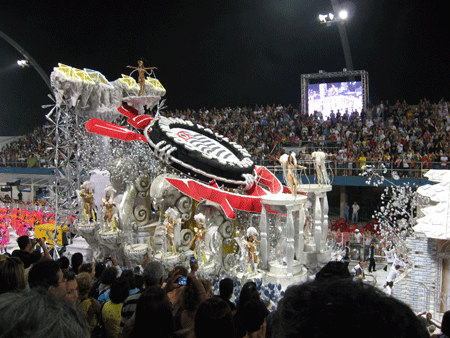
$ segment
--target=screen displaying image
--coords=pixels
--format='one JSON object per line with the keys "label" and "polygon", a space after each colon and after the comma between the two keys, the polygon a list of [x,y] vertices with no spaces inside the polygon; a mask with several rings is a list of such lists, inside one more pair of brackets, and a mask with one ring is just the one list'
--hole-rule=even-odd
{"label": "screen displaying image", "polygon": [[321,111],[324,119],[327,119],[330,115],[332,111],[336,114],[339,109],[341,116],[347,110],[349,114],[355,110],[361,113],[363,102],[362,88],[361,81],[355,81],[353,82],[337,82],[331,83],[309,84],[308,87],[308,111],[310,115],[314,113],[314,111]]}

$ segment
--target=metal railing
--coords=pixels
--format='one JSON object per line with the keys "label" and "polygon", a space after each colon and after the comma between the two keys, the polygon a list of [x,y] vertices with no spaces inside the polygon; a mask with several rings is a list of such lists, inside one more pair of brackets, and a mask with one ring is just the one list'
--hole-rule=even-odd
{"label": "metal railing", "polygon": [[[422,178],[425,173],[431,169],[449,169],[450,165],[444,165],[440,162],[424,163],[416,164],[407,168],[400,166],[393,161],[383,163],[386,169],[385,177],[392,177],[395,171],[399,177],[410,178]],[[346,162],[341,162],[334,160],[326,161],[327,170],[334,176],[358,176],[366,170],[360,168],[360,164],[358,161]],[[32,158],[18,158],[20,159],[6,161],[0,159],[0,167],[37,168],[48,168],[52,167],[46,159],[37,160]],[[273,158],[268,158],[263,160],[258,159],[254,160],[256,165],[263,165],[276,174],[282,174],[282,169],[280,165],[275,165]],[[315,175],[315,170],[313,160],[300,158],[297,163],[307,168],[298,174],[309,175]],[[380,162],[367,161],[365,165],[379,167]],[[332,153],[330,148],[324,148],[323,151],[327,153]]]}
{"label": "metal railing", "polygon": [[[423,164],[407,168],[397,167],[393,161],[383,163],[383,164],[387,172],[382,172],[383,176],[388,177],[396,177],[395,173],[401,178],[423,178],[426,172],[431,169],[441,169],[445,170],[450,168],[450,166],[445,166],[438,162]],[[350,167],[348,162],[327,161],[326,164],[328,172],[334,176],[359,176],[366,171],[360,167],[359,162],[353,162],[352,160]],[[298,169],[298,174],[310,176],[315,174],[315,168],[312,160],[307,160],[299,159],[298,164],[308,168],[306,169]],[[279,165],[273,165],[273,161],[269,160],[258,160],[254,162],[258,165],[263,165],[276,174],[282,174],[282,167]],[[366,161],[367,166],[373,166],[379,169],[380,162]]]}
{"label": "metal railing", "polygon": [[20,158],[18,159],[5,161],[7,160],[0,160],[0,167],[4,167],[23,168],[50,168],[49,161],[45,160],[47,159],[42,159],[38,160],[34,158]]}
{"label": "metal railing", "polygon": [[[350,251],[349,254],[350,260],[354,261],[367,260],[369,259],[369,244],[363,244],[366,243],[366,235],[361,235],[361,241],[359,242],[354,232],[330,232],[327,238],[327,243],[332,249],[339,250],[344,250],[346,242],[349,242]],[[386,258],[380,246],[375,249],[374,256],[376,263],[386,262]]]}

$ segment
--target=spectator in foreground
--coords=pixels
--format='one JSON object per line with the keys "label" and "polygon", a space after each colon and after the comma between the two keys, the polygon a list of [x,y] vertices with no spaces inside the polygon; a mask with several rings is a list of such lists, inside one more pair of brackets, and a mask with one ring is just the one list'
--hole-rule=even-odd
{"label": "spectator in foreground", "polygon": [[66,281],[66,294],[64,298],[64,301],[74,306],[76,306],[78,302],[78,286],[75,273],[72,271],[65,271],[63,274]]}
{"label": "spectator in foreground", "polygon": [[253,338],[266,337],[266,319],[268,315],[267,309],[263,302],[259,301],[255,299],[251,299],[245,303],[243,311],[243,318],[244,328],[246,332],[245,338]]}
{"label": "spectator in foreground", "polygon": [[338,280],[322,283],[307,282],[301,285],[292,286],[287,289],[283,299],[279,303],[279,322],[275,328],[273,337],[285,338],[306,337],[330,337],[340,333],[348,337],[358,337],[362,335],[367,338],[390,337],[394,338],[409,337],[429,337],[428,333],[417,317],[407,305],[394,298],[385,296],[381,291],[365,283],[345,280]]}
{"label": "spectator in foreground", "polygon": [[218,297],[213,297],[207,299],[200,304],[196,312],[194,329],[195,333],[195,338],[206,338],[210,337],[221,338],[230,338],[234,337],[234,332],[232,314],[231,310],[225,301]]}
{"label": "spectator in foreground", "polygon": [[74,275],[78,274],[78,271],[81,266],[83,263],[83,254],[78,252],[77,252],[73,254],[71,258],[71,267],[70,271],[72,271],[76,274]]}
{"label": "spectator in foreground", "polygon": [[[248,301],[253,300],[263,303],[260,297],[259,292],[255,283],[251,281],[244,284],[241,290],[238,302],[237,303],[236,312],[233,318],[234,323],[235,335],[238,338],[245,337],[247,333],[245,325],[245,305]],[[269,312],[266,308],[266,312],[265,319],[269,314]]]}
{"label": "spectator in foreground", "polygon": [[236,310],[236,307],[234,303],[230,301],[231,296],[232,298],[233,290],[233,280],[230,278],[225,278],[220,281],[219,286],[219,297],[225,301],[229,306],[232,312]]}
{"label": "spectator in foreground", "polygon": [[314,280],[317,284],[317,282],[328,282],[332,280],[346,279],[348,280],[352,279],[352,275],[351,275],[345,262],[333,261],[329,261],[316,275]]}
{"label": "spectator in foreground", "polygon": [[89,337],[89,332],[85,321],[81,314],[72,306],[58,299],[52,294],[43,288],[37,287],[22,293],[7,293],[0,295],[0,338],[14,337],[29,338],[72,338]]}
{"label": "spectator in foreground", "polygon": [[45,259],[33,264],[33,265],[29,272],[28,279],[28,283],[30,288],[41,287],[49,291],[55,295],[59,299],[63,300],[67,293],[66,288],[66,281],[64,277],[63,273],[59,267],[58,263],[55,261]]}
{"label": "spectator in foreground", "polygon": [[135,337],[146,337],[151,327],[151,336],[155,338],[164,338],[171,337],[174,332],[174,324],[172,312],[172,305],[165,291],[159,286],[152,286],[144,291],[138,301],[134,315],[132,320],[127,321],[122,334],[122,338]]}
{"label": "spectator in foreground", "polygon": [[109,294],[112,283],[114,282],[117,277],[118,273],[116,267],[108,267],[103,271],[100,277],[100,284],[98,287],[98,291],[99,295],[98,299],[101,304],[103,304],[107,301],[109,301]]}
{"label": "spectator in foreground", "polygon": [[78,306],[83,314],[88,324],[90,332],[92,332],[96,325],[101,308],[101,306],[95,298],[89,297],[90,292],[93,284],[91,275],[87,272],[80,272],[76,277],[78,288],[78,293],[79,297],[78,302]]}
{"label": "spectator in foreground", "polygon": [[59,265],[61,270],[64,272],[64,271],[68,271],[70,266],[70,261],[67,257],[63,256],[61,256],[57,261],[58,265]]}
{"label": "spectator in foreground", "polygon": [[[164,278],[164,267],[159,261],[153,261],[145,265],[143,276],[145,290],[154,287],[162,288],[167,293],[179,287],[179,285],[175,285],[175,281],[180,277],[179,273],[179,268],[175,267],[169,274],[167,282],[163,288]],[[130,321],[127,326],[129,331],[133,327],[135,318],[134,314],[136,310],[137,304],[142,294],[140,292],[127,297],[123,305],[121,314],[122,316],[121,320],[119,338],[122,335],[125,324]]]}
{"label": "spectator in foreground", "polygon": [[[144,283],[144,287],[147,288],[154,286],[161,287],[163,282],[164,274],[164,268],[162,264],[158,261],[154,261],[147,264],[144,269],[143,275]],[[140,297],[142,293],[137,293],[130,296],[128,296],[124,302],[122,309],[121,316],[120,331],[122,332],[126,322],[132,317],[136,309],[137,304]]]}
{"label": "spectator in foreground", "polygon": [[121,318],[121,312],[123,304],[125,300],[129,295],[129,288],[127,280],[123,278],[119,278],[112,282],[109,296],[110,300],[103,305],[101,314],[101,318],[104,324],[105,330],[108,338],[117,338],[119,334]]}
{"label": "spectator in foreground", "polygon": [[450,311],[446,311],[443,316],[442,318],[441,325],[441,334],[436,334],[432,335],[433,338],[437,338],[435,337],[442,338],[446,338],[450,337]]}
{"label": "spectator in foreground", "polygon": [[17,238],[17,242],[19,247],[19,250],[15,250],[11,253],[13,257],[18,257],[24,264],[24,269],[27,269],[33,262],[32,256],[31,253],[32,253],[37,242],[37,240],[32,240],[27,236],[24,235]]}
{"label": "spectator in foreground", "polygon": [[15,257],[7,257],[0,261],[0,294],[8,292],[21,291],[25,290],[26,284],[24,274],[24,264],[19,258]]}

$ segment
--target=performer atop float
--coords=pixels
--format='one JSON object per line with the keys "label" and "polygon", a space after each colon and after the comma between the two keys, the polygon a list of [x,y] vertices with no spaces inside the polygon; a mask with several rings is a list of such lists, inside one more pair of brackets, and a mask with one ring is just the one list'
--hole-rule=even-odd
{"label": "performer atop float", "polygon": [[332,156],[334,155],[325,154],[320,148],[319,150],[312,153],[311,155],[314,160],[314,162],[317,178],[318,184],[323,185],[327,185],[331,184],[329,177],[327,173],[325,162],[326,157],[328,156]]}
{"label": "performer atop float", "polygon": [[167,218],[164,220],[164,224],[170,248],[172,252],[177,253],[177,249],[178,235],[180,234],[182,221],[178,216],[178,212],[173,208],[168,208],[166,211]]}
{"label": "performer atop float", "polygon": [[89,224],[91,220],[96,220],[96,215],[94,209],[94,183],[90,181],[86,181],[81,185],[81,189],[83,189],[79,194],[82,199],[83,203],[83,207],[84,219],[88,221]]}
{"label": "performer atop float", "polygon": [[248,252],[247,262],[249,265],[248,264],[248,269],[251,273],[252,269],[250,264],[253,263],[253,271],[256,272],[256,268],[259,263],[259,257],[258,252],[256,249],[256,247],[259,242],[257,238],[258,233],[255,227],[249,227],[247,230],[247,235],[245,239],[243,239],[243,242]]}
{"label": "performer atop float", "polygon": [[116,208],[116,204],[113,199],[113,196],[115,192],[116,192],[114,188],[110,186],[108,186],[105,190],[105,198],[103,198],[103,203],[100,205],[105,208],[104,215],[104,223],[109,225],[112,231],[117,231],[117,228],[115,222],[114,216],[114,212]]}
{"label": "performer atop float", "polygon": [[283,174],[284,180],[288,183],[293,196],[297,196],[298,180],[296,170],[298,168],[302,169],[306,169],[306,167],[298,165],[296,158],[295,153],[291,152],[289,155],[287,154],[282,155],[278,160],[282,165],[283,169]]}
{"label": "performer atop float", "polygon": [[143,96],[145,93],[145,78],[146,70],[150,70],[157,69],[156,67],[144,67],[144,63],[142,59],[141,59],[137,61],[138,65],[138,67],[136,67],[128,65],[127,68],[129,68],[137,70],[139,75],[138,78],[138,82],[140,86],[139,96]]}
{"label": "performer atop float", "polygon": [[195,245],[194,249],[195,257],[198,261],[198,257],[201,255],[203,264],[204,263],[206,263],[205,246],[205,239],[208,228],[207,230],[205,226],[206,216],[200,213],[196,215],[195,214],[194,219],[197,224],[197,225],[194,229],[194,237],[191,242],[190,247],[193,243]]}

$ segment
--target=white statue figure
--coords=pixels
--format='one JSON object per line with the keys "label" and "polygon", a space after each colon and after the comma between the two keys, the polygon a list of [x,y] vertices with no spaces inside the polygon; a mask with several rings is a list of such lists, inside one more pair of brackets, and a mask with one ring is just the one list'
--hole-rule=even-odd
{"label": "white statue figure", "polygon": [[114,201],[114,195],[117,191],[111,186],[109,186],[104,189],[105,194],[105,198],[102,199],[103,203],[102,202],[101,207],[104,207],[104,224],[108,224],[109,225],[111,230],[116,231],[117,231],[117,228],[115,220],[114,215],[117,209],[116,207],[116,203]]}
{"label": "white statue figure", "polygon": [[295,153],[291,152],[289,155],[285,154],[280,157],[278,161],[282,164],[283,170],[283,178],[288,184],[293,196],[297,196],[298,182],[297,172],[296,169],[298,168],[302,169],[306,169],[306,167],[298,165],[296,159]]}
{"label": "white statue figure", "polygon": [[249,227],[247,230],[247,235],[245,239],[243,239],[243,242],[246,249],[248,253],[247,260],[248,265],[248,269],[251,273],[252,270],[251,265],[253,265],[253,271],[256,272],[256,268],[259,263],[259,254],[256,248],[256,247],[259,242],[257,238],[258,234],[257,230],[253,227]]}
{"label": "white statue figure", "polygon": [[205,225],[206,220],[206,216],[201,213],[194,215],[194,219],[197,225],[194,229],[194,236],[190,244],[190,247],[193,243],[195,245],[194,250],[195,256],[197,260],[201,255],[202,259],[202,263],[206,263],[205,247],[205,240],[207,229]]}
{"label": "white statue figure", "polygon": [[318,184],[325,185],[329,185],[330,181],[329,177],[327,173],[325,162],[326,157],[329,156],[319,149],[319,150],[312,153],[311,155],[314,160],[314,162],[317,178]]}
{"label": "white statue figure", "polygon": [[83,216],[85,220],[86,220],[89,224],[91,220],[95,221],[96,219],[96,214],[94,208],[94,188],[95,186],[93,182],[89,181],[85,181],[81,186],[81,190],[82,189],[79,193],[83,203]]}
{"label": "white statue figure", "polygon": [[180,238],[179,238],[181,230],[181,224],[183,223],[179,217],[179,214],[177,210],[173,208],[168,208],[165,213],[167,217],[165,219],[163,224],[165,228],[167,240],[169,244],[169,247],[172,252],[177,253],[177,247],[180,243]]}

